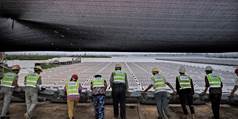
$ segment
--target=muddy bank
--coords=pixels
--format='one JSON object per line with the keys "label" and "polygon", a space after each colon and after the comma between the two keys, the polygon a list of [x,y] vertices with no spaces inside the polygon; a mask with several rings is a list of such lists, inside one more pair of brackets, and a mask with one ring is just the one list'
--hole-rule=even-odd
{"label": "muddy bank", "polygon": [[[67,117],[67,108],[66,104],[48,103],[40,103],[37,107],[34,113],[34,119],[66,119]],[[146,105],[128,104],[127,107],[127,115],[128,119],[157,119],[158,114],[157,113],[156,107],[153,105]],[[94,119],[94,112],[91,104],[89,103],[82,103],[77,105],[77,109],[75,110],[76,114],[76,116],[75,114],[76,119]],[[11,119],[24,119],[25,105],[24,103],[13,103],[10,107],[10,115]],[[222,105],[221,108],[221,118],[224,119],[236,119],[238,116],[238,107],[235,107],[227,105]],[[203,105],[195,106],[196,116],[197,119],[211,119],[212,114],[210,106],[210,104],[205,104],[207,105]],[[170,105],[169,109],[170,111],[170,119],[183,119],[183,114],[180,105],[175,104],[177,105]],[[112,105],[106,105],[105,110],[105,119],[113,119],[113,110]]]}

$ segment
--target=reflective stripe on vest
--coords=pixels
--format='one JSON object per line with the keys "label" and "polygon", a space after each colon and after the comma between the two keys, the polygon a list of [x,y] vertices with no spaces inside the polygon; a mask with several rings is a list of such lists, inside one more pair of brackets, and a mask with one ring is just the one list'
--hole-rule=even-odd
{"label": "reflective stripe on vest", "polygon": [[118,83],[125,83],[126,74],[123,72],[119,70],[116,70],[114,73],[113,80],[114,78],[113,82]]}
{"label": "reflective stripe on vest", "polygon": [[79,92],[78,91],[79,87],[79,83],[78,79],[75,83],[75,81],[67,81],[66,88],[67,92],[67,96],[79,96]]}
{"label": "reflective stripe on vest", "polygon": [[217,88],[221,87],[221,80],[220,76],[217,75],[213,73],[212,74],[208,74],[207,77],[210,87],[217,87]]}
{"label": "reflective stripe on vest", "polygon": [[17,78],[17,75],[15,73],[9,72],[10,73],[5,73],[1,82],[1,86],[8,87],[14,87],[13,84],[14,80],[18,79]]}
{"label": "reflective stripe on vest", "polygon": [[37,83],[40,77],[40,75],[36,73],[30,73],[32,74],[28,74],[26,78],[26,86],[29,87],[34,87],[34,89],[37,85]]}
{"label": "reflective stripe on vest", "polygon": [[154,89],[157,91],[161,89],[161,88],[165,88],[166,86],[165,82],[163,77],[159,75],[155,75],[157,76],[154,76],[151,78],[154,83]]}
{"label": "reflective stripe on vest", "polygon": [[190,76],[183,75],[185,76],[178,76],[179,81],[178,79],[180,85],[180,89],[186,89],[191,88],[191,81],[189,77]]}
{"label": "reflective stripe on vest", "polygon": [[102,78],[96,78],[92,80],[92,87],[95,88],[105,87],[104,82],[106,81]]}

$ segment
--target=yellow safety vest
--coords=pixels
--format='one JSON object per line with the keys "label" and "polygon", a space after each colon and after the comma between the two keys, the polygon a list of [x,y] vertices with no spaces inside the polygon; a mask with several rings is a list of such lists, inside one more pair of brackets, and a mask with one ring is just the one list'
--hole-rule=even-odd
{"label": "yellow safety vest", "polygon": [[8,87],[13,87],[14,88],[13,84],[14,80],[17,80],[17,74],[10,72],[6,73],[5,72],[3,78],[1,82],[1,86]]}
{"label": "yellow safety vest", "polygon": [[210,85],[210,87],[215,88],[220,88],[221,86],[221,80],[220,76],[213,73],[209,74],[207,76],[208,81]]}
{"label": "yellow safety vest", "polygon": [[191,78],[190,80],[189,76],[185,75],[180,75],[179,77],[178,75],[178,80],[180,85],[180,89],[186,89],[191,88]]}
{"label": "yellow safety vest", "polygon": [[92,87],[94,88],[98,88],[105,87],[104,82],[106,81],[102,78],[96,78],[92,80]]}
{"label": "yellow safety vest", "polygon": [[36,73],[31,73],[27,75],[26,78],[26,85],[27,87],[31,87],[36,88],[37,87],[37,83],[40,77],[40,75]]}
{"label": "yellow safety vest", "polygon": [[126,78],[126,74],[120,70],[116,70],[114,73],[113,80],[114,78],[113,82],[118,83],[125,83]]}
{"label": "yellow safety vest", "polygon": [[155,75],[157,76],[153,76],[151,79],[154,83],[154,88],[157,92],[158,91],[161,89],[166,87],[165,80],[164,82],[164,77],[159,75]]}
{"label": "yellow safety vest", "polygon": [[67,80],[66,85],[67,96],[79,96],[79,91],[78,93],[79,85],[79,81],[78,80],[76,81],[71,81]]}

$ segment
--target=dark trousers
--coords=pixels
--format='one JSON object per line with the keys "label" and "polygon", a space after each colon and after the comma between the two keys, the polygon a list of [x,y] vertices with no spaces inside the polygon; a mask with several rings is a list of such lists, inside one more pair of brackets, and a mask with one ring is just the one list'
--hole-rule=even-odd
{"label": "dark trousers", "polygon": [[210,93],[209,96],[211,103],[213,114],[215,119],[219,119],[220,117],[220,107],[221,97],[221,93],[215,94]]}
{"label": "dark trousers", "polygon": [[92,97],[94,98],[93,99],[95,110],[95,118],[98,119],[104,119],[104,108],[105,96],[103,95],[96,95]]}
{"label": "dark trousers", "polygon": [[126,93],[126,88],[125,84],[113,84],[112,91],[113,103],[114,113],[114,117],[118,118],[119,114],[119,103],[120,105],[120,115],[121,119],[126,119],[126,107],[125,103]]}
{"label": "dark trousers", "polygon": [[188,115],[188,112],[186,106],[187,104],[189,106],[191,114],[194,114],[195,113],[193,105],[193,97],[192,93],[185,92],[181,91],[179,95],[180,99],[180,101],[183,111],[185,115]]}

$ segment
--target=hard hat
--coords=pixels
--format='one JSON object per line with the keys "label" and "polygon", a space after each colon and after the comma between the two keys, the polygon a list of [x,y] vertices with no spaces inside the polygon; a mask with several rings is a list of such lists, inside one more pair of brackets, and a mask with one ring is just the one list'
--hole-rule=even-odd
{"label": "hard hat", "polygon": [[212,67],[210,66],[206,66],[205,71],[213,71]]}
{"label": "hard hat", "polygon": [[70,77],[73,79],[79,80],[78,79],[78,75],[76,74],[74,74]]}
{"label": "hard hat", "polygon": [[41,66],[36,66],[35,65],[34,70],[40,70],[42,73],[43,70]]}
{"label": "hard hat", "polygon": [[179,73],[185,73],[186,71],[185,67],[183,66],[182,65],[179,69]]}
{"label": "hard hat", "polygon": [[103,76],[99,74],[95,74],[97,75],[94,75],[94,77],[101,77]]}
{"label": "hard hat", "polygon": [[121,64],[117,64],[116,63],[115,68],[121,68],[122,67]]}
{"label": "hard hat", "polygon": [[235,73],[238,74],[238,66],[235,70]]}
{"label": "hard hat", "polygon": [[152,67],[152,72],[159,72],[159,69],[155,67],[153,69]]}
{"label": "hard hat", "polygon": [[22,68],[18,65],[13,65],[11,69],[14,70],[20,70]]}

